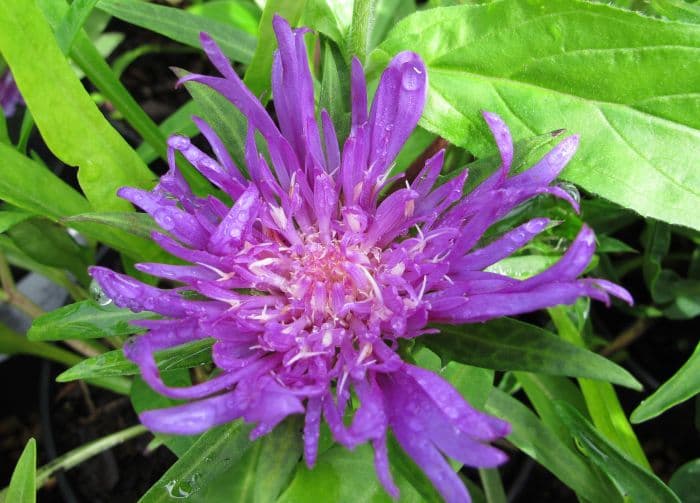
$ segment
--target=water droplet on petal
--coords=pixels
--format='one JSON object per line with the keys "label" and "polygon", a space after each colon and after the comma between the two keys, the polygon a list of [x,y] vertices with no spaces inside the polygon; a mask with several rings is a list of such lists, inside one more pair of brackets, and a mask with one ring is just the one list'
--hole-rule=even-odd
{"label": "water droplet on petal", "polygon": [[581,196],[577,187],[573,184],[565,181],[557,182],[557,186],[566,192],[576,203],[580,203]]}
{"label": "water droplet on petal", "polygon": [[419,88],[420,82],[420,71],[417,67],[412,67],[403,71],[401,84],[404,90],[409,91],[414,91]]}
{"label": "water droplet on petal", "polygon": [[103,291],[99,284],[96,280],[92,280],[89,286],[89,294],[92,300],[96,302],[99,306],[106,306],[112,303],[112,299]]}

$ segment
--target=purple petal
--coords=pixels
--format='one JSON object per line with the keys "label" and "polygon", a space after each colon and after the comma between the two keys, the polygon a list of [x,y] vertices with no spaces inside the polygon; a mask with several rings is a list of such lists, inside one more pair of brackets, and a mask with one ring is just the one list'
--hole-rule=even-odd
{"label": "purple petal", "polygon": [[371,127],[369,164],[376,175],[382,174],[392,162],[412,132],[422,114],[427,92],[427,73],[424,63],[416,53],[406,51],[398,54],[392,59],[382,75],[371,107],[369,123]]}
{"label": "purple petal", "polygon": [[367,92],[364,71],[361,63],[357,57],[353,57],[351,65],[351,82],[352,128],[352,132],[356,132],[357,128],[368,122],[367,111]]}
{"label": "purple petal", "polygon": [[239,198],[211,236],[208,242],[207,249],[213,253],[222,254],[230,253],[238,249],[249,233],[260,209],[261,205],[257,188],[251,184]]}
{"label": "purple petal", "polygon": [[513,177],[508,180],[508,186],[530,185],[533,184],[541,186],[549,185],[559,174],[574,155],[578,147],[579,135],[573,135],[563,140],[543,157],[537,164],[520,174]]}
{"label": "purple petal", "polygon": [[398,487],[395,484],[390,471],[387,446],[386,441],[386,437],[385,435],[380,438],[373,440],[372,443],[374,450],[374,458],[375,468],[380,482],[389,495],[396,499],[400,495]]}
{"label": "purple petal", "polygon": [[310,470],[315,464],[317,456],[320,433],[321,411],[321,399],[317,397],[310,397],[307,402],[304,429],[304,458],[307,465]]}

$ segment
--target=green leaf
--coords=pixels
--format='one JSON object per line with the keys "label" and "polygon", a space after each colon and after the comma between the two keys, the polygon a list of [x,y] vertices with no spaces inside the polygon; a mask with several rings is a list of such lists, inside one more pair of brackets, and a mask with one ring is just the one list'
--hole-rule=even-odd
{"label": "green leaf", "polygon": [[205,489],[219,476],[240,462],[243,457],[253,444],[248,439],[248,435],[252,427],[239,420],[210,430],[202,435],[183,456],[178,459],[154,485],[144,494],[138,503],[147,503],[170,502],[174,499],[188,498],[188,501],[194,501],[198,494]]}
{"label": "green leaf", "polygon": [[118,336],[125,336],[144,331],[139,327],[129,325],[129,321],[154,318],[158,316],[149,312],[135,313],[127,309],[121,309],[111,304],[102,306],[91,300],[87,300],[65,306],[40,316],[34,320],[26,336],[33,341],[53,341],[71,339],[91,339]]}
{"label": "green leaf", "polygon": [[65,16],[56,30],[56,37],[59,48],[64,54],[68,54],[76,37],[89,16],[92,10],[99,0],[74,0]]}
{"label": "green leaf", "polygon": [[679,499],[685,503],[700,503],[700,459],[696,459],[683,465],[674,473],[669,482],[670,488],[678,495]]}
{"label": "green leaf", "polygon": [[61,219],[63,223],[69,226],[79,223],[92,223],[111,228],[118,229],[134,236],[148,240],[151,240],[151,236],[154,231],[162,232],[162,230],[154,221],[150,215],[144,213],[128,212],[92,212],[88,213],[82,213]]}
{"label": "green leaf", "polygon": [[[79,166],[78,180],[87,198],[96,210],[127,210],[131,205],[116,197],[116,190],[123,185],[150,186],[155,178],[134,151],[106,120],[75,75],[71,67],[57,45],[51,29],[34,1],[28,0],[18,0],[7,4],[0,12],[0,50],[12,69],[13,75],[45,142],[54,154],[66,164]],[[30,45],[25,40],[33,40]]]}
{"label": "green leaf", "polygon": [[672,20],[676,20],[694,23],[700,23],[700,5],[691,3],[683,0],[651,0],[651,7],[655,12]]}
{"label": "green leaf", "polygon": [[656,417],[671,408],[687,400],[700,393],[700,343],[687,362],[655,392],[641,403],[632,413],[631,418],[632,423],[640,423]]}
{"label": "green leaf", "polygon": [[301,418],[297,416],[289,418],[279,425],[270,433],[255,441],[240,460],[190,497],[191,501],[206,503],[214,501],[226,501],[231,499],[239,502],[271,503],[277,500],[280,493],[289,482],[302,454],[301,425]]}
{"label": "green leaf", "polygon": [[22,210],[12,209],[4,209],[0,211],[0,233],[3,233],[10,229],[17,224],[30,218],[34,215],[33,214]]}
{"label": "green leaf", "polygon": [[[55,379],[59,382],[67,382],[82,379],[101,377],[129,375],[135,375],[139,373],[138,367],[132,362],[126,359],[122,350],[116,350],[83,360],[61,374]],[[189,343],[175,348],[165,350],[156,354],[156,361],[161,371],[183,368],[190,368],[211,362],[211,353],[212,339],[207,339]]]}
{"label": "green leaf", "polygon": [[[46,342],[36,342],[27,340],[27,338],[15,332],[4,325],[0,323],[0,353],[9,354],[26,354],[49,360],[54,361],[66,366],[76,365],[83,360],[78,355]],[[127,394],[129,390],[130,384],[127,380],[120,378],[108,377],[87,380],[90,383],[108,389],[120,394]]]}
{"label": "green leaf", "polygon": [[461,327],[439,326],[441,333],[428,336],[423,339],[423,343],[438,354],[445,361],[453,360],[465,364],[497,370],[521,370],[546,374],[583,377],[616,383],[634,389],[641,389],[639,382],[625,370],[612,362],[596,354],[563,341],[551,333],[539,327],[508,318],[502,318],[479,324],[466,325]]}
{"label": "green leaf", "polygon": [[604,5],[576,0],[500,0],[481,5],[424,10],[402,20],[372,55],[372,72],[376,74],[394,54],[402,50],[414,50],[423,56],[428,69],[431,90],[420,125],[481,157],[493,151],[493,141],[481,116],[482,109],[501,114],[517,138],[564,128],[582,135],[579,151],[562,176],[583,188],[647,216],[698,229],[700,225],[700,173],[695,167],[700,161],[700,104],[696,77],[700,71],[700,26],[659,20]]}
{"label": "green leaf", "polygon": [[375,20],[375,14],[376,0],[354,0],[353,6],[352,19],[349,32],[349,44],[350,54],[358,58],[360,62],[364,65],[370,42],[370,38],[373,28]]}
{"label": "green leaf", "polygon": [[244,63],[250,63],[255,46],[255,38],[245,32],[227,24],[220,22],[179,9],[153,4],[140,0],[100,0],[97,7],[110,14],[131,24],[153,31],[171,39],[198,49],[201,47],[198,35],[202,32],[206,32],[218,43],[225,54],[231,59]]}
{"label": "green leaf", "polygon": [[4,499],[9,503],[36,503],[36,442],[34,438],[31,438],[26,445],[14,469],[8,489]]}
{"label": "green leaf", "polygon": [[664,294],[657,287],[657,283],[662,272],[662,260],[669,252],[671,236],[670,227],[667,223],[650,220],[647,224],[645,232],[643,272],[645,281],[653,298],[657,302],[667,302],[672,299]]}
{"label": "green leaf", "polygon": [[[186,136],[194,136],[198,134],[198,129],[190,117],[200,114],[198,106],[194,101],[190,100],[178,109],[166,119],[158,126],[161,132],[165,136],[169,136],[173,134],[180,134]],[[149,143],[145,142],[138,147],[137,152],[144,161],[149,164],[158,158],[159,154]]]}
{"label": "green leaf", "polygon": [[270,76],[274,51],[277,45],[272,26],[272,19],[275,14],[282,16],[293,26],[298,22],[306,4],[306,0],[289,1],[285,0],[267,0],[259,23],[257,47],[244,76],[244,82],[254,95],[261,97],[264,104],[269,98],[271,86]]}
{"label": "green leaf", "polygon": [[[129,394],[134,411],[138,414],[146,410],[156,409],[169,407],[185,403],[184,401],[171,399],[160,394],[155,391],[140,377],[136,377],[133,383]],[[186,453],[197,440],[199,436],[190,436],[155,434],[157,439],[161,440],[176,456],[180,457]],[[162,372],[161,377],[165,385],[176,387],[186,387],[192,384],[188,369],[183,368]]]}
{"label": "green leaf", "polygon": [[566,443],[560,440],[551,429],[545,426],[530,409],[511,396],[497,389],[492,389],[486,407],[486,412],[506,419],[511,423],[513,429],[507,439],[522,451],[548,470],[585,500],[593,502],[621,502],[621,498],[613,487],[599,476],[587,462]]}
{"label": "green leaf", "polygon": [[[315,503],[321,501],[331,501],[340,503],[363,502],[392,502],[391,498],[384,490],[377,480],[374,467],[372,449],[369,444],[362,444],[351,452],[339,445],[335,445],[319,456],[315,467],[310,471],[303,463],[299,464],[294,478],[289,486],[279,499],[277,503]],[[392,475],[401,493],[401,502],[421,502],[426,501],[404,477],[394,471]]]}
{"label": "green leaf", "polygon": [[369,48],[372,49],[381,43],[385,38],[387,34],[396,24],[399,21],[406,16],[415,12],[416,6],[414,2],[408,2],[401,0],[376,0],[374,23],[371,32],[369,43]]}
{"label": "green leaf", "polygon": [[68,215],[90,211],[90,205],[78,192],[63,181],[42,165],[24,156],[11,147],[0,144],[0,198],[30,213],[41,215],[56,220]]}
{"label": "green leaf", "polygon": [[325,109],[329,114],[334,125],[339,144],[342,145],[349,132],[350,126],[349,95],[349,74],[346,66],[338,49],[332,43],[327,42],[324,47],[321,85],[318,103],[319,109]]}
{"label": "green leaf", "polygon": [[677,496],[651,472],[637,464],[620,451],[601,435],[577,410],[567,403],[563,402],[556,402],[555,408],[566,425],[577,446],[591,461],[612,478],[625,497],[632,501],[649,501],[651,494],[656,502],[680,502]]}
{"label": "green leaf", "polygon": [[[594,381],[587,379],[579,378],[578,381],[591,418],[598,429],[606,438],[622,449],[639,464],[646,467],[650,467],[649,463],[636,435],[629,422],[612,385],[606,382]],[[547,309],[558,331],[561,338],[580,347],[586,347],[581,333],[582,326],[577,327],[571,319],[573,308],[562,306]]]}
{"label": "green leaf", "polygon": [[[247,127],[247,119],[230,101],[205,85],[195,82],[186,82],[185,87],[195,102],[201,116],[218,134],[241,173],[245,173],[245,143]],[[176,67],[174,71],[180,79],[189,73]]]}
{"label": "green leaf", "polygon": [[8,231],[9,236],[26,255],[40,263],[51,267],[68,270],[84,285],[89,284],[89,277],[87,273],[87,267],[93,263],[93,257],[89,249],[81,246],[69,235],[65,229],[48,220],[39,218],[32,218],[18,224]]}
{"label": "green leaf", "polygon": [[254,4],[244,0],[215,0],[210,2],[192,5],[187,8],[188,11],[199,16],[227,24],[243,31],[255,37],[257,33],[261,12],[259,8]]}

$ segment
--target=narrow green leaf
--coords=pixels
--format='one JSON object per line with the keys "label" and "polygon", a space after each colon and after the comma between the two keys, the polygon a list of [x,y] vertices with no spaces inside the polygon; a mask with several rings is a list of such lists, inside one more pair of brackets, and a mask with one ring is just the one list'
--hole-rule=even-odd
{"label": "narrow green leaf", "polygon": [[135,313],[127,309],[121,309],[111,304],[103,306],[91,300],[87,300],[65,306],[45,314],[35,319],[27,335],[28,339],[32,341],[53,341],[71,339],[91,339],[118,336],[126,336],[143,331],[143,329],[129,324],[130,320],[149,319],[157,317],[154,313],[143,312]]}
{"label": "narrow green leaf", "polygon": [[89,16],[92,10],[96,6],[98,0],[74,0],[66,14],[56,30],[56,38],[60,49],[64,54],[68,54],[76,37]]}
{"label": "narrow green leaf", "polygon": [[319,109],[325,109],[329,114],[334,125],[339,144],[342,145],[349,132],[350,126],[349,103],[349,90],[348,86],[349,76],[341,54],[332,43],[327,42],[324,47],[321,86],[319,96]]}
{"label": "narrow green leaf", "polygon": [[[71,67],[57,45],[51,29],[36,3],[30,0],[19,0],[7,3],[0,11],[0,50],[12,69],[15,79],[40,131],[45,142],[56,156],[67,164],[79,166],[78,179],[82,189],[96,210],[124,210],[130,208],[129,204],[117,198],[116,190],[123,185],[150,186],[155,178],[123,138],[108,123],[75,75]],[[30,45],[25,40],[33,40]]]}
{"label": "narrow green leaf", "polygon": [[221,22],[241,30],[255,37],[257,33],[261,12],[255,4],[245,0],[216,0],[205,3],[194,4],[187,8],[188,11],[199,16]]}
{"label": "narrow green leaf", "polygon": [[272,19],[275,14],[282,16],[293,26],[298,22],[306,4],[306,0],[291,1],[287,0],[267,0],[259,23],[257,47],[244,76],[244,82],[254,95],[263,98],[263,104],[269,99],[271,86],[270,76],[274,51],[277,45],[272,26]]}
{"label": "narrow green leaf", "polygon": [[247,63],[251,62],[255,45],[255,38],[249,34],[230,25],[201,16],[180,9],[153,4],[140,0],[100,0],[97,7],[110,14],[129,23],[153,31],[171,39],[196,48],[200,48],[199,34],[204,31],[214,38],[228,57],[236,61]]}
{"label": "narrow green leaf", "polygon": [[42,165],[24,156],[11,147],[0,144],[0,198],[30,213],[42,215],[55,220],[72,214],[90,211],[90,204],[75,190]]}
{"label": "narrow green leaf", "polygon": [[640,423],[655,418],[667,410],[687,400],[700,393],[700,343],[687,362],[653,394],[641,402],[639,406],[632,412],[631,419],[632,423]]}
{"label": "narrow green leaf", "polygon": [[8,489],[4,499],[9,503],[36,503],[36,444],[35,439],[31,438],[26,445],[14,469]]}
{"label": "narrow green leaf", "polygon": [[486,411],[499,417],[506,418],[512,425],[512,433],[506,438],[522,451],[543,466],[585,500],[593,502],[607,502],[614,503],[623,501],[613,486],[600,478],[596,472],[566,443],[560,440],[549,428],[544,425],[530,409],[511,396],[497,389],[492,389],[486,407]]}
{"label": "narrow green leaf", "polygon": [[656,502],[680,502],[677,496],[650,471],[640,466],[620,451],[601,435],[575,408],[564,402],[557,402],[555,406],[560,416],[567,426],[578,448],[602,470],[609,475],[627,498],[632,501],[649,501],[650,497]]}
{"label": "narrow green leaf", "polygon": [[85,286],[89,283],[89,276],[86,268],[94,262],[93,254],[89,249],[79,245],[68,233],[64,228],[48,220],[40,218],[31,218],[16,225],[8,231],[8,235],[23,252],[36,261],[51,267],[68,270]]}
{"label": "narrow green leaf", "polygon": [[[83,360],[61,374],[55,379],[59,382],[67,382],[82,379],[127,375],[135,375],[139,373],[138,367],[132,362],[126,359],[122,350],[116,350]],[[212,339],[207,339],[190,343],[160,352],[156,354],[156,361],[161,371],[183,368],[190,368],[211,362],[211,353]]]}
{"label": "narrow green leaf", "polygon": [[[646,467],[650,466],[645,454],[629,422],[612,385],[606,382],[594,381],[580,378],[578,381],[591,418],[598,429],[606,438],[622,449],[639,464]],[[584,348],[584,342],[580,332],[568,316],[568,308],[563,306],[547,309],[560,335],[564,340]]]}
{"label": "narrow green leaf", "polygon": [[[216,132],[222,140],[235,163],[241,172],[245,173],[245,143],[247,128],[247,119],[234,105],[225,98],[205,85],[195,82],[188,82],[184,84],[196,105],[201,116]],[[188,72],[175,68],[175,73],[180,78],[184,77]]]}
{"label": "narrow green leaf", "polygon": [[22,210],[12,209],[4,209],[0,211],[0,233],[3,233],[10,229],[17,224],[30,218],[34,215],[33,214]]}
{"label": "narrow green leaf", "polygon": [[700,96],[696,77],[700,71],[700,25],[662,21],[598,3],[575,0],[498,0],[484,4],[425,10],[404,18],[372,54],[372,74],[376,74],[400,50],[416,50],[426,62],[430,85],[429,96],[420,125],[481,157],[493,151],[493,142],[480,111],[487,110],[501,114],[517,139],[562,128],[581,135],[580,149],[561,177],[643,215],[700,229],[700,172],[694,168],[700,161]]}
{"label": "narrow green leaf", "polygon": [[128,212],[93,212],[89,213],[83,213],[64,218],[60,221],[69,226],[78,223],[92,223],[118,229],[134,236],[149,240],[154,231],[162,232],[162,229],[155,223],[150,215],[144,213]]}
{"label": "narrow green leaf", "polygon": [[352,18],[349,34],[349,47],[351,55],[357,57],[364,65],[366,58],[370,41],[370,36],[372,32],[375,20],[375,14],[376,0],[354,0]]}
{"label": "narrow green leaf", "polygon": [[684,464],[674,473],[669,482],[669,486],[684,503],[700,503],[700,458]]}
{"label": "narrow green leaf", "polygon": [[[198,132],[195,124],[191,119],[192,116],[201,114],[197,105],[194,101],[190,100],[168,117],[158,126],[161,132],[165,136],[169,136],[173,134],[180,134],[186,136],[195,136]],[[149,143],[145,142],[138,147],[137,152],[144,162],[149,164],[158,158],[159,154]]]}
{"label": "narrow green leaf", "polygon": [[183,456],[178,459],[154,485],[144,494],[138,503],[147,503],[170,502],[174,499],[188,498],[188,501],[194,501],[198,494],[220,475],[241,461],[243,457],[253,444],[248,439],[248,435],[252,427],[240,421],[235,421],[208,431],[201,436]]}
{"label": "narrow green leaf", "polygon": [[509,318],[502,318],[482,324],[474,324],[461,327],[439,326],[441,333],[424,338],[423,343],[441,356],[444,362],[452,360],[471,365],[498,370],[521,370],[546,374],[585,377],[619,384],[634,389],[641,389],[641,386],[635,378],[625,370],[612,362],[596,354],[563,341],[551,333],[538,327]]}

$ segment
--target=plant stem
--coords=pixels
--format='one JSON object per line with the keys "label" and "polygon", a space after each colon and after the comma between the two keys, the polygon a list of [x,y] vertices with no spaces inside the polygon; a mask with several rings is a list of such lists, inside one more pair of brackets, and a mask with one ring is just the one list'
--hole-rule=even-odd
{"label": "plant stem", "polygon": [[646,318],[638,318],[633,324],[622,332],[612,341],[600,351],[601,355],[608,356],[613,354],[629,345],[645,333],[648,328],[653,324],[653,320]]}
{"label": "plant stem", "polygon": [[369,39],[374,23],[375,0],[356,0],[353,6],[352,21],[350,29],[350,48],[351,54],[357,57],[364,66],[369,43]]}

